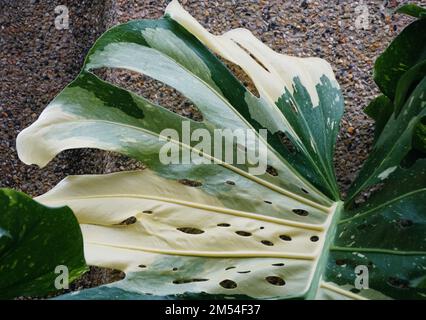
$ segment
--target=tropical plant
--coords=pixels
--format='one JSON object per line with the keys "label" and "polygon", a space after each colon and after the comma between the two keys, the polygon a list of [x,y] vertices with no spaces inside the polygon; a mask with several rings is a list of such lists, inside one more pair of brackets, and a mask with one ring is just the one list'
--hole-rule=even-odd
{"label": "tropical plant", "polygon": [[[380,129],[371,154],[350,192],[345,210],[339,196],[332,160],[343,104],[341,92],[328,63],[318,58],[297,58],[275,53],[244,29],[232,30],[220,36],[211,35],[176,2],[172,1],[167,8],[165,17],[159,20],[138,20],[114,27],[101,36],[87,55],[82,71],[48,106],[34,124],[20,133],[17,140],[17,150],[22,161],[44,166],[61,150],[76,148],[97,148],[121,153],[141,161],[148,167],[144,170],[101,175],[70,176],[36,200],[50,207],[69,206],[77,217],[83,234],[86,262],[91,265],[120,269],[127,274],[124,280],[62,297],[69,299],[101,298],[108,299],[194,298],[235,297],[278,299],[291,298],[337,298],[341,299],[388,298],[424,298],[426,294],[425,188],[426,161],[411,155],[410,166],[402,167],[409,154],[414,133],[425,113],[426,95],[426,78],[419,79],[416,72],[415,88],[408,90],[399,112],[383,110],[385,104],[375,101],[376,107],[369,107]],[[268,172],[257,176],[250,173],[251,163],[233,164],[192,142],[182,142],[181,136],[172,139],[162,135],[163,129],[175,129],[179,132],[184,121],[190,121],[192,133],[198,129],[247,129],[253,132],[267,152]],[[119,68],[141,73],[175,88],[193,102],[203,116],[202,122],[186,119],[130,91],[101,80],[94,72],[100,68]],[[187,150],[215,164],[162,164],[157,154],[165,144],[171,144],[180,150]],[[255,96],[240,83],[216,55],[240,66],[255,84],[259,97]],[[351,205],[359,193],[379,182],[385,186],[358,209]],[[356,265],[365,265],[369,271],[369,290],[354,289]],[[388,49],[376,64],[376,81],[380,82],[379,72],[393,66]],[[258,129],[268,129],[268,140],[263,139],[258,133]],[[387,82],[380,86],[383,92],[395,81]],[[250,140],[245,152],[254,148],[254,142]],[[382,114],[389,114],[387,122],[380,118]],[[283,136],[291,141],[283,144]],[[242,149],[234,142],[234,150]]]}
{"label": "tropical plant", "polygon": [[[83,253],[83,240],[77,220],[69,208],[48,208],[38,203],[22,193],[7,189],[0,189],[0,299],[6,299],[21,296],[44,296],[57,290],[55,286],[55,280],[60,275],[55,273],[56,266],[66,265],[68,272],[68,278],[70,282],[80,277],[87,270]],[[46,255],[47,251],[55,254]]]}

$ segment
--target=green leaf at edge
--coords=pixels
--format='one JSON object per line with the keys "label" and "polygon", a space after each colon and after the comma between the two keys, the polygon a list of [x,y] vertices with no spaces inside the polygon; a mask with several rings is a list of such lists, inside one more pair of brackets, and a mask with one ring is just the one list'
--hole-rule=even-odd
{"label": "green leaf at edge", "polygon": [[426,18],[426,9],[415,4],[405,4],[398,8],[395,12],[400,13],[406,14],[420,19],[425,18]]}
{"label": "green leaf at edge", "polygon": [[392,100],[395,98],[396,91],[398,82],[402,75],[413,66],[426,59],[426,22],[425,18],[412,23],[407,27],[398,35],[384,52],[378,58],[375,63],[374,70],[374,80],[384,94]]}
{"label": "green leaf at edge", "polygon": [[384,95],[380,95],[371,101],[369,105],[364,109],[364,112],[373,119],[375,120],[375,141],[380,134],[388,121],[394,110],[394,107],[391,101]]}
{"label": "green leaf at edge", "polygon": [[38,203],[23,193],[8,189],[0,189],[0,299],[9,299],[19,296],[43,296],[56,291],[55,280],[60,274],[55,273],[55,268],[60,265],[68,266],[69,276],[69,283],[83,274],[87,269],[85,262],[83,250],[83,240],[79,225],[71,210],[67,207],[57,208],[48,208]]}

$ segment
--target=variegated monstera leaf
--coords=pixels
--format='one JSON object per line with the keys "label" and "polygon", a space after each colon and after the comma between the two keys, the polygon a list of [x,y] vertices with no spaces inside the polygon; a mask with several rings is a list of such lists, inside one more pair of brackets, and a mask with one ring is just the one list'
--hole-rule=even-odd
{"label": "variegated monstera leaf", "polygon": [[[163,19],[134,21],[112,28],[101,37],[90,51],[80,75],[52,101],[33,125],[21,132],[17,141],[18,156],[25,162],[44,166],[60,151],[73,148],[96,148],[119,152],[141,161],[147,166],[146,170],[99,175],[69,177],[37,200],[49,206],[69,205],[78,218],[83,234],[87,264],[119,269],[126,273],[125,280],[72,294],[66,298],[166,298],[241,297],[277,299],[292,298],[333,298],[398,297],[401,292],[380,287],[353,293],[355,276],[352,257],[374,249],[378,241],[362,242],[362,237],[350,241],[361,244],[352,249],[353,243],[345,242],[346,232],[363,219],[350,220],[352,213],[346,213],[339,229],[340,242],[332,245],[341,209],[332,162],[334,146],[343,109],[342,95],[328,63],[318,58],[295,58],[273,52],[245,29],[236,29],[219,36],[211,35],[176,2],[172,0]],[[134,93],[101,80],[93,72],[104,67],[131,70],[165,83],[186,96],[202,112],[202,122],[186,119]],[[191,133],[201,128],[211,132],[216,129],[249,130],[256,139],[247,139],[246,153],[255,149],[255,140],[267,156],[268,172],[257,175],[251,174],[252,165],[249,161],[234,164],[191,141],[185,141],[181,129],[189,121]],[[166,143],[183,152],[188,150],[199,157],[198,163],[180,164],[178,159],[167,165],[159,161],[159,151]],[[214,53],[240,66],[253,81],[259,93],[256,97],[238,81]],[[163,136],[164,129],[175,129],[180,134],[173,138]],[[285,135],[296,149],[291,153],[281,140]],[[259,134],[259,129],[267,129],[267,140]],[[375,270],[374,279],[382,278],[383,272]],[[238,143],[233,143],[234,152],[242,152]],[[389,208],[380,202],[375,210]],[[343,258],[349,263],[338,264]]]}

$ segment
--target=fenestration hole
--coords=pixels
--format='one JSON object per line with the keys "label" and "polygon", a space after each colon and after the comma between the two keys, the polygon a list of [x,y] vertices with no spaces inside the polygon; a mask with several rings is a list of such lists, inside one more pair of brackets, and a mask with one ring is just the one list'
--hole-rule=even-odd
{"label": "fenestration hole", "polygon": [[277,134],[279,140],[283,146],[290,154],[295,155],[297,152],[297,148],[284,132],[280,131]]}
{"label": "fenestration hole", "polygon": [[272,264],[272,266],[283,266],[286,264],[282,263],[274,263],[276,264]]}
{"label": "fenestration hole", "polygon": [[193,279],[177,279],[173,281],[173,284],[185,284],[195,282],[204,282],[209,280],[207,279],[195,278]]}
{"label": "fenestration hole", "polygon": [[231,280],[227,279],[224,280],[219,283],[220,285],[221,286],[226,289],[233,289],[237,287],[237,283]]}
{"label": "fenestration hole", "polygon": [[143,212],[143,213],[147,214],[151,214],[154,212],[150,210],[145,210],[141,212]]}
{"label": "fenestration hole", "polygon": [[243,231],[236,231],[235,233],[241,236],[247,237],[253,235],[249,232]]}
{"label": "fenestration hole", "polygon": [[259,65],[266,71],[269,72],[268,68],[251,52],[241,44],[234,40],[232,41],[236,44],[243,50]]}
{"label": "fenestration hole", "polygon": [[291,97],[288,102],[289,102],[291,108],[295,114],[298,114],[298,110],[296,106],[296,104],[292,99]]}
{"label": "fenestration hole", "polygon": [[271,175],[274,176],[278,176],[278,172],[277,171],[273,166],[269,165],[267,165],[267,167],[266,172]]}
{"label": "fenestration hole", "polygon": [[264,200],[264,202],[268,204],[272,204],[272,202],[267,200]]}
{"label": "fenestration hole", "polygon": [[279,236],[281,240],[286,241],[290,241],[293,239],[288,235],[281,235]]}
{"label": "fenestration hole", "polygon": [[306,216],[310,213],[309,212],[303,209],[293,209],[292,212],[300,216]]}
{"label": "fenestration hole", "polygon": [[184,185],[186,185],[192,187],[198,187],[202,186],[202,183],[198,181],[187,179],[181,179],[179,180],[178,181],[178,182]]}
{"label": "fenestration hole", "polygon": [[230,180],[228,180],[227,182],[226,180],[226,184],[231,185],[235,185],[235,182]]}
{"label": "fenestration hole", "polygon": [[399,219],[396,221],[399,227],[402,228],[407,228],[412,226],[413,225],[413,221],[408,219]]}
{"label": "fenestration hole", "polygon": [[273,246],[274,245],[271,241],[267,240],[261,240],[261,243],[267,246]]}
{"label": "fenestration hole", "polygon": [[309,193],[306,189],[302,188],[301,187],[301,191],[305,193],[305,194],[309,194]]}
{"label": "fenestration hole", "polygon": [[218,224],[217,225],[217,226],[222,227],[230,227],[231,225],[227,223],[220,223]]}
{"label": "fenestration hole", "polygon": [[204,231],[200,229],[191,227],[179,227],[181,228],[177,228],[177,230],[181,231],[181,232],[189,234],[193,234],[195,235],[204,233]]}
{"label": "fenestration hole", "polygon": [[388,281],[388,284],[394,287],[402,289],[408,289],[409,287],[409,282],[408,280],[395,277],[389,277],[387,283]]}
{"label": "fenestration hole", "polygon": [[137,218],[133,216],[130,217],[124,220],[120,223],[118,224],[121,225],[129,225],[133,224],[137,222]]}
{"label": "fenestration hole", "polygon": [[277,276],[269,276],[264,279],[269,283],[273,285],[280,286],[284,286],[285,284],[285,280]]}
{"label": "fenestration hole", "polygon": [[341,266],[347,264],[347,261],[344,259],[336,259],[335,263],[337,264],[335,265]]}
{"label": "fenestration hole", "polygon": [[319,237],[317,236],[311,236],[310,239],[312,242],[317,242],[319,239]]}

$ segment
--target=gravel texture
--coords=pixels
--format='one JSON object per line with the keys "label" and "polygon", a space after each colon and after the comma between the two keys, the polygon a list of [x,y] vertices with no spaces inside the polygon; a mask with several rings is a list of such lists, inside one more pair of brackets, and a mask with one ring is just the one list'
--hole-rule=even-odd
{"label": "gravel texture", "polygon": [[[134,161],[106,152],[91,150],[75,150],[63,152],[44,169],[22,164],[16,156],[15,140],[18,133],[33,122],[51,99],[78,74],[85,55],[96,38],[108,27],[134,19],[153,19],[161,17],[168,1],[105,0],[77,1],[30,0],[26,1],[0,0],[0,186],[18,189],[34,196],[44,193],[69,174],[102,173],[143,167]],[[362,1],[305,1],[265,1],[237,0],[219,1],[181,0],[183,5],[202,25],[215,34],[220,34],[233,28],[246,27],[276,51],[300,57],[315,56],[324,58],[331,63],[344,95],[346,108],[342,123],[335,156],[336,171],[341,189],[345,192],[368,154],[373,136],[373,123],[361,111],[379,91],[372,79],[372,69],[374,61],[390,42],[412,19],[402,15],[390,15],[389,11],[404,1],[363,1],[369,7],[369,30],[363,30],[355,28],[355,21],[359,15],[356,8]],[[174,111],[199,120],[201,116],[194,107],[176,92],[138,75],[123,71],[102,70],[100,74],[108,80],[131,89],[167,106]],[[117,273],[94,268],[74,285],[75,289],[96,285],[117,279]],[[70,30],[56,30],[54,26],[54,7],[61,4],[67,5],[70,12]],[[250,82],[244,74],[233,67],[239,77],[250,87]],[[426,0],[410,2],[426,5]]]}
{"label": "gravel texture", "polygon": [[[78,73],[85,55],[98,36],[105,30],[106,24],[103,18],[106,14],[105,1],[100,0],[90,1],[32,1],[0,0],[0,145],[0,187],[8,187],[23,191],[33,196],[39,195],[47,191],[68,175],[75,174],[102,173],[105,166],[105,158],[102,151],[88,150],[75,150],[63,152],[45,168],[40,169],[36,166],[27,166],[18,159],[15,147],[15,140],[18,133],[35,121],[44,108]],[[55,7],[60,4],[68,5],[71,17],[69,30],[56,30],[54,26]],[[86,285],[102,283],[114,279],[111,273],[94,269],[85,276]]]}

